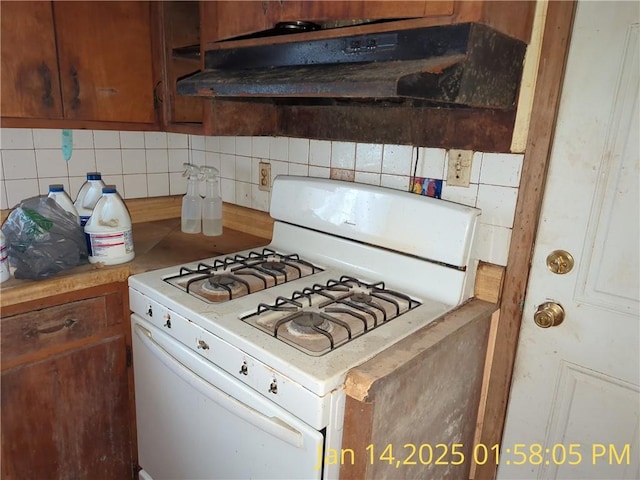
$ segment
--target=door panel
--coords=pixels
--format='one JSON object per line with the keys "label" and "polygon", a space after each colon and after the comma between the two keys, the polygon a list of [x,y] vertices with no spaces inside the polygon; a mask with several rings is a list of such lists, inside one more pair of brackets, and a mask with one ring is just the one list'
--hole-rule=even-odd
{"label": "door panel", "polygon": [[[639,428],[640,416],[639,307],[640,299],[639,222],[640,127],[639,116],[640,87],[639,42],[640,3],[634,2],[580,2],[577,7],[571,42],[523,316],[498,473],[498,479],[593,479],[640,478]],[[561,325],[540,329],[533,320],[537,308],[546,301],[563,305],[566,315]],[[565,274],[554,274],[547,266],[547,256],[558,248],[572,253],[576,265]],[[523,463],[513,454],[518,443],[527,455]],[[564,449],[571,454],[563,458],[556,456]]]}

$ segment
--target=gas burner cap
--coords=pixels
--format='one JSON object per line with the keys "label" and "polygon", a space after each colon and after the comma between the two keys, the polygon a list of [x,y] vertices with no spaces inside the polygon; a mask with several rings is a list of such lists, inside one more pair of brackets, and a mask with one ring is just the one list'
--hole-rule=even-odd
{"label": "gas burner cap", "polygon": [[284,263],[277,261],[268,261],[261,264],[262,267],[269,270],[282,271],[284,271],[286,267]]}
{"label": "gas burner cap", "polygon": [[372,296],[366,293],[362,292],[358,292],[350,296],[350,300],[351,300],[356,303],[363,303],[367,304],[371,302],[372,300]]}
{"label": "gas burner cap", "polygon": [[224,274],[220,274],[211,276],[203,285],[203,289],[218,290],[222,289],[226,290],[229,287],[236,283],[236,280],[232,277],[228,275]]}
{"label": "gas burner cap", "polygon": [[301,312],[295,315],[287,325],[289,332],[299,335],[317,335],[319,334],[313,327],[319,328],[327,332],[332,331],[332,324],[316,312]]}

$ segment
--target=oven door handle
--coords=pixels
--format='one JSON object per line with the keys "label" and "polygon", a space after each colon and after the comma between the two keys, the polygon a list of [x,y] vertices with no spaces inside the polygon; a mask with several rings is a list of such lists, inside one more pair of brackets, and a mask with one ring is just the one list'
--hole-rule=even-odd
{"label": "oven door handle", "polygon": [[206,397],[234,415],[279,439],[297,448],[303,448],[303,434],[277,417],[268,417],[257,410],[236,399],[214,386],[192,371],[172,355],[161,345],[154,340],[152,332],[139,325],[135,324],[135,333],[145,346],[169,369]]}

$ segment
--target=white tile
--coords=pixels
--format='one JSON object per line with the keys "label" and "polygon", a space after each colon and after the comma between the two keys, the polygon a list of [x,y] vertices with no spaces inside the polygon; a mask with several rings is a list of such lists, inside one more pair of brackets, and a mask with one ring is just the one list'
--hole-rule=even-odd
{"label": "white tile", "polygon": [[72,197],[70,193],[69,182],[69,177],[52,177],[50,178],[39,178],[38,181],[40,195],[48,195],[49,191],[49,186],[52,185],[59,184],[63,185],[65,191],[73,201],[76,197]]}
{"label": "white tile", "polygon": [[94,147],[97,149],[110,149],[121,148],[120,140],[120,136],[118,131],[114,131],[94,130],[93,134],[94,138]]}
{"label": "white tile", "polygon": [[312,165],[324,167],[330,167],[331,163],[331,141],[319,140],[310,140],[309,155],[309,164]]}
{"label": "white tile", "polygon": [[474,152],[472,160],[472,165],[470,177],[470,183],[480,183],[480,175],[482,166],[483,152]]}
{"label": "white tile", "polygon": [[9,205],[7,200],[6,185],[4,180],[0,180],[0,209],[8,209]]}
{"label": "white tile", "polygon": [[205,165],[205,158],[206,152],[197,150],[191,150],[190,152],[187,150],[181,150],[190,153],[190,159],[189,163],[193,164],[194,165],[201,166]]}
{"label": "white tile", "polygon": [[107,175],[102,177],[103,181],[104,181],[105,185],[111,185],[115,186],[117,192],[123,199],[124,191],[124,180],[122,174],[115,174],[113,175]]}
{"label": "white tile", "polygon": [[[172,172],[183,172],[185,169],[184,163],[189,163],[189,154],[188,150],[180,149],[169,149],[164,151],[168,158],[167,171]],[[163,152],[163,150],[154,150],[154,152]]]}
{"label": "white tile", "polygon": [[337,142],[333,141],[331,147],[331,168],[349,169],[352,170],[355,168],[355,162],[356,144],[352,142]]}
{"label": "white tile", "polygon": [[289,139],[288,137],[270,137],[269,156],[270,160],[288,161]]}
{"label": "white tile", "polygon": [[169,173],[169,195],[184,195],[187,190],[187,178],[176,172],[171,172],[173,173]]}
{"label": "white tile", "polygon": [[209,151],[205,152],[205,165],[216,168],[220,173],[221,166],[221,162],[220,153],[216,152],[207,152]]}
{"label": "white tile", "polygon": [[169,183],[169,173],[152,173],[147,175],[147,181],[148,193],[149,197],[166,196],[170,194]]}
{"label": "white tile", "polygon": [[262,211],[267,212],[269,211],[270,203],[270,192],[263,191],[259,189],[258,185],[251,184],[251,208]]}
{"label": "white tile", "polygon": [[513,224],[518,191],[516,188],[480,184],[478,190],[478,194],[476,206],[482,210],[482,214],[479,220],[482,223],[511,228]]}
{"label": "white tile", "polygon": [[143,132],[127,131],[121,131],[120,136],[121,148],[134,149],[145,149],[145,140]]}
{"label": "white tile", "polygon": [[146,198],[148,195],[147,182],[147,178],[146,174],[123,174],[124,184],[124,194],[123,198]]}
{"label": "white tile", "polygon": [[409,191],[410,180],[409,176],[391,175],[386,174],[382,174],[380,184],[381,186],[405,191]]}
{"label": "white tile", "polygon": [[478,227],[475,245],[475,256],[479,259],[483,261],[503,266],[506,266],[507,262],[512,230],[509,228],[484,224],[480,223]]}
{"label": "white tile", "polygon": [[485,184],[515,187],[519,185],[523,159],[523,155],[519,154],[510,154],[484,153],[482,159],[482,168],[480,174],[480,183]]}
{"label": "white tile", "polygon": [[75,151],[78,150],[94,149],[94,138],[92,130],[74,129],[72,132],[72,137],[73,153],[75,156]]}
{"label": "white tile", "polygon": [[293,163],[308,165],[309,161],[309,149],[310,143],[308,139],[300,138],[289,138],[289,148],[288,157],[290,162]]}
{"label": "white tile", "polygon": [[62,133],[61,129],[33,129],[33,138],[34,148],[61,148],[62,141],[61,140]]}
{"label": "white tile", "polygon": [[330,178],[330,168],[310,165],[309,168],[309,177],[324,178]]}
{"label": "white tile", "polygon": [[470,184],[469,187],[450,186],[445,182],[443,182],[441,197],[442,199],[469,206],[475,207],[477,201],[478,189],[478,184]]}
{"label": "white tile", "polygon": [[168,148],[167,134],[164,132],[144,132],[145,148],[149,149],[150,148],[155,149]]}
{"label": "white tile", "polygon": [[167,133],[167,142],[168,148],[185,148],[185,149],[189,148],[189,138],[187,134],[177,133]]}
{"label": "white tile", "polygon": [[94,172],[97,170],[96,166],[95,151],[92,149],[79,149],[74,151],[72,157],[67,163],[67,168],[70,176],[82,176],[86,178],[86,172]]}
{"label": "white tile", "polygon": [[96,155],[96,163],[97,171],[101,172],[103,176],[106,175],[121,175],[123,171],[122,168],[121,149],[96,149],[95,153]]}
{"label": "white tile", "polygon": [[69,182],[69,188],[68,193],[72,199],[75,201],[81,187],[86,181],[86,175],[82,176],[71,176],[68,178]]}
{"label": "white tile", "polygon": [[361,172],[367,172],[380,173],[382,166],[382,158],[383,146],[380,144],[370,144],[358,143],[356,146],[356,159],[355,170]]}
{"label": "white tile", "polygon": [[271,168],[271,175],[272,183],[275,178],[279,175],[289,175],[289,163],[275,160],[270,160]]}
{"label": "white tile", "polygon": [[236,154],[236,147],[235,136],[220,136],[219,139],[220,149],[220,153],[231,154]]}
{"label": "white tile", "polygon": [[[204,150],[207,152],[213,152],[220,153],[220,136],[205,136],[200,138],[202,138],[204,142]],[[193,149],[193,144],[192,147]]]}
{"label": "white tile", "polygon": [[236,155],[240,155],[248,157],[252,157],[252,137],[244,136],[235,136],[236,144],[235,151]]}
{"label": "white tile", "polygon": [[0,131],[0,149],[34,149],[34,144],[32,129],[26,128],[2,128]]}
{"label": "white tile", "polygon": [[229,154],[221,154],[220,157],[221,167],[220,172],[222,177],[231,180],[235,180],[236,160],[235,155]]}
{"label": "white tile", "polygon": [[413,147],[404,145],[384,145],[383,154],[382,173],[397,175],[411,175],[411,168],[413,152]]}
{"label": "white tile", "polygon": [[445,179],[445,160],[447,151],[445,149],[420,147],[418,150],[418,158],[416,172],[415,176],[424,178],[439,179]]}
{"label": "white tile", "polygon": [[243,156],[236,155],[235,170],[235,180],[242,182],[251,183],[252,174],[251,171],[251,158]]}
{"label": "white tile", "polygon": [[35,150],[3,150],[1,155],[3,169],[4,179],[9,180],[26,179],[30,178],[34,179],[37,178],[37,174],[35,154]]}
{"label": "white tile", "polygon": [[257,158],[269,158],[270,137],[264,136],[253,136],[252,139],[252,157]]}
{"label": "white tile", "polygon": [[63,157],[61,151],[58,149],[38,149],[35,151],[36,155],[36,162],[38,178],[55,177],[68,177],[67,161]]}
{"label": "white tile", "polygon": [[379,186],[381,181],[381,175],[378,173],[364,172],[356,171],[354,180],[358,183],[361,183]]}
{"label": "white tile", "polygon": [[309,168],[309,167],[310,166],[296,163],[289,162],[289,175],[304,176],[308,176]]}
{"label": "white tile", "polygon": [[9,208],[13,208],[18,205],[20,201],[31,197],[39,195],[39,187],[37,179],[33,178],[28,179],[9,179],[4,181],[6,190],[7,204]]}
{"label": "white tile", "polygon": [[123,149],[121,152],[122,156],[123,172],[125,175],[130,174],[146,174],[147,169],[146,164],[146,151],[143,149]]}
{"label": "white tile", "polygon": [[251,184],[249,183],[236,181],[235,186],[235,203],[241,206],[251,208]]}
{"label": "white tile", "polygon": [[235,204],[235,188],[236,182],[230,179],[222,178],[221,181],[221,197],[224,202],[231,203]]}
{"label": "white tile", "polygon": [[[168,149],[146,149],[145,153],[146,159],[146,169],[147,173],[169,173],[169,164]],[[182,159],[174,159],[176,162],[181,164]]]}
{"label": "white tile", "polygon": [[206,137],[201,135],[189,135],[188,138],[189,144],[191,149],[202,150],[206,150]]}

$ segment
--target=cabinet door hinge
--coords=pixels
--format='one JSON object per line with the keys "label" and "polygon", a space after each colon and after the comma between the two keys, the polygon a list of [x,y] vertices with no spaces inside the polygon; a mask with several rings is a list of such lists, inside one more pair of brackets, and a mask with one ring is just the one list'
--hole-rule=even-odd
{"label": "cabinet door hinge", "polygon": [[131,346],[127,345],[126,348],[126,365],[127,367],[131,367],[132,365],[132,350]]}

